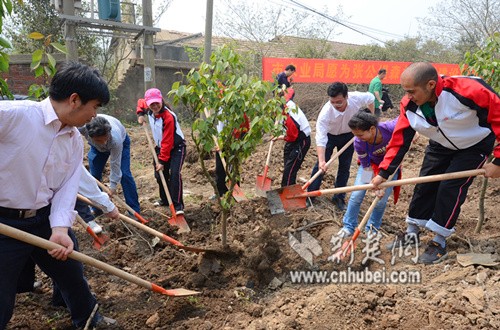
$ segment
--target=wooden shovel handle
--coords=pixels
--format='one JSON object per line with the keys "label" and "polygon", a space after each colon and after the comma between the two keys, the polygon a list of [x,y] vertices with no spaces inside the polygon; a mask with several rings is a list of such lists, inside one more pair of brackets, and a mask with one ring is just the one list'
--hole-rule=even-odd
{"label": "wooden shovel handle", "polygon": [[[74,251],[67,257],[97,268],[128,281],[153,291],[153,284],[136,276],[119,269],[115,267],[98,260],[76,251]],[[0,223],[0,233],[4,235],[44,249],[50,250],[62,247],[58,244],[42,238]]]}
{"label": "wooden shovel handle", "polygon": [[[270,163],[271,154],[274,142],[275,141],[271,139],[269,146],[268,152],[266,160],[265,167],[268,167]],[[264,177],[268,174],[267,173],[263,175],[265,176]]]}
{"label": "wooden shovel handle", "polygon": [[[116,201],[129,212],[132,214],[144,224],[149,222],[145,219],[137,212],[118,196],[115,194],[113,194],[112,197],[114,201]],[[110,189],[105,185],[103,183],[96,179],[96,181],[99,187],[104,191],[109,194],[111,193]],[[92,205],[93,206],[97,208],[99,208],[98,206]]]}
{"label": "wooden shovel handle", "polygon": [[372,202],[369,208],[362,219],[357,228],[357,229],[350,240],[354,242],[357,238],[361,232],[361,231],[368,221],[373,211],[377,204],[380,200],[380,197],[376,196],[374,200]]}
{"label": "wooden shovel handle", "polygon": [[[199,248],[188,246],[186,246],[180,242],[171,237],[141,223],[135,220],[120,213],[119,218],[125,222],[142,230],[148,233],[181,249],[194,252],[202,252],[213,251],[207,249]],[[87,198],[79,194],[77,195],[77,199],[91,206],[98,207]]]}
{"label": "wooden shovel handle", "polygon": [[[355,137],[354,137],[349,141],[339,150],[333,155],[331,157],[327,163],[324,165],[328,168],[333,162],[336,159],[350,146],[352,145],[355,139]],[[303,190],[306,190],[312,182],[318,178],[324,171],[320,168],[315,174],[315,175],[310,178],[302,187]]]}
{"label": "wooden shovel handle", "polygon": [[[147,138],[149,147],[154,159],[155,163],[156,164],[160,164],[159,161],[158,157],[156,153],[155,147],[150,135],[149,131],[146,124],[141,125],[143,126],[144,131]],[[171,207],[170,208],[171,214],[172,212],[172,217],[176,217],[175,211],[172,211],[172,207],[173,205],[172,201],[166,180],[162,171],[159,171],[160,178],[163,186],[163,188],[167,197],[168,202]]]}
{"label": "wooden shovel handle", "polygon": [[[484,169],[477,169],[475,170],[471,170],[456,172],[411,178],[386,182],[379,185],[379,188],[385,188],[389,187],[432,182],[477,176],[486,174]],[[365,185],[360,185],[337,188],[318,190],[290,196],[286,198],[293,198],[316,197],[325,194],[335,194],[363,190],[368,190],[376,187],[372,184],[363,184]]]}

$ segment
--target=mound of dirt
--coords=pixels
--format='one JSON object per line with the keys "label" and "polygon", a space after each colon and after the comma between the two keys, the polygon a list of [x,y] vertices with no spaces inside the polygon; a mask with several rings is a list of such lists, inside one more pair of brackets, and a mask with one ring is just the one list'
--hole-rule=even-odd
{"label": "mound of dirt", "polygon": [[[314,207],[271,216],[266,198],[256,197],[254,193],[255,178],[263,170],[268,146],[264,143],[244,165],[241,186],[250,199],[235,205],[228,221],[228,249],[222,249],[220,233],[220,210],[216,203],[208,198],[214,193],[198,163],[192,142],[188,141],[190,152],[183,169],[186,218],[193,231],[180,235],[167,222],[169,212],[168,208],[152,206],[158,198],[158,187],[153,175],[152,161],[142,129],[133,127],[128,130],[132,143],[132,171],[136,180],[144,216],[150,220],[149,226],[190,246],[208,248],[216,251],[198,254],[181,250],[125,223],[98,219],[111,239],[101,250],[93,250],[91,238],[79,227],[75,227],[82,252],[165,288],[184,288],[201,292],[197,296],[172,298],[152,292],[90,267],[85,267],[85,273],[105,315],[117,319],[118,324],[109,329],[242,329],[423,328],[500,328],[500,274],[498,265],[487,266],[473,265],[464,268],[457,261],[457,255],[471,252],[488,253],[498,257],[500,250],[500,225],[495,214],[499,202],[500,180],[491,180],[487,188],[485,204],[486,221],[481,234],[474,233],[478,215],[478,203],[481,179],[475,179],[457,225],[457,233],[449,239],[449,258],[441,264],[429,266],[415,264],[412,260],[416,252],[399,256],[384,248],[394,234],[405,227],[404,220],[413,187],[403,186],[399,202],[394,206],[391,196],[384,218],[379,253],[363,264],[367,246],[363,234],[358,240],[352,261],[332,262],[329,258],[336,250],[332,237],[340,228],[343,215],[336,211],[328,196],[316,198]],[[69,315],[64,308],[50,306],[51,282],[42,272],[36,274],[43,285],[34,292],[18,295],[15,312],[7,329],[72,329]],[[334,275],[348,270],[402,276],[419,275],[417,283],[346,284],[336,283]],[[426,142],[422,137],[412,149],[405,162],[404,177],[417,176]],[[273,187],[277,188],[281,180],[283,144],[277,141],[272,154],[269,176],[273,178]],[[316,151],[312,147],[298,176],[307,179],[316,160]],[[297,276],[301,271],[316,274],[312,284],[298,283]],[[323,187],[333,187],[334,170],[325,177]],[[361,213],[367,210],[371,197],[367,197]],[[316,98],[314,102],[318,111],[323,103]],[[427,233],[422,238],[425,243],[432,237]],[[213,171],[213,160],[208,160],[208,167]],[[354,161],[351,174],[357,169]]]}

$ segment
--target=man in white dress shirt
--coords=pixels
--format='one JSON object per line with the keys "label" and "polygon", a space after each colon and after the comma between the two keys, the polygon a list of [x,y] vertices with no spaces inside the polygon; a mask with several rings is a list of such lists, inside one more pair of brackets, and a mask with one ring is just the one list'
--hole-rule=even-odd
{"label": "man in white dress shirt", "polygon": [[[70,229],[75,219],[76,213],[74,209],[80,179],[83,156],[83,142],[76,127],[84,125],[96,116],[96,112],[99,107],[109,102],[110,95],[106,82],[95,69],[76,62],[67,62],[61,66],[51,81],[48,98],[40,102],[27,101],[1,102],[0,107],[0,176],[2,184],[0,188],[0,223],[19,229],[59,244],[61,247],[48,251],[5,236],[0,235],[0,329],[5,329],[13,313],[18,279],[27,261],[31,258],[48,275],[52,278],[59,288],[71,314],[71,318],[75,327],[83,328],[91,314],[96,302],[83,275],[83,264],[67,257],[74,250],[74,235]],[[102,321],[102,316],[97,312],[91,322],[91,327]]]}
{"label": "man in white dress shirt", "polygon": [[[327,171],[326,165],[333,153],[334,148],[340,150],[354,137],[348,125],[349,120],[360,110],[367,108],[374,114],[374,95],[368,92],[348,92],[348,88],[346,84],[341,82],[335,82],[328,87],[327,93],[329,97],[329,101],[324,105],[318,117],[316,124],[316,144],[318,160],[312,172],[311,177],[320,169]],[[335,183],[335,188],[345,187],[348,181],[350,173],[350,167],[354,149],[352,144],[338,157],[338,168]],[[346,210],[345,193],[333,195],[332,201],[340,211]],[[323,173],[308,187],[308,191],[312,191],[319,190],[323,177]]]}

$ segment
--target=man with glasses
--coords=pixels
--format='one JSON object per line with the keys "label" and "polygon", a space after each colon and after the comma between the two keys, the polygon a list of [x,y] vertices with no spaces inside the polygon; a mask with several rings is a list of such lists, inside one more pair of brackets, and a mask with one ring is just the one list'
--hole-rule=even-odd
{"label": "man with glasses", "polygon": [[[341,82],[335,82],[328,87],[327,93],[329,97],[329,101],[324,105],[318,117],[316,125],[316,141],[318,160],[312,171],[312,177],[320,169],[324,172],[308,187],[308,191],[314,191],[320,189],[323,176],[327,169],[326,165],[333,153],[334,148],[341,149],[352,140],[353,135],[348,125],[349,120],[360,110],[367,108],[374,114],[374,95],[368,92],[348,92],[348,86]],[[335,183],[335,187],[339,188],[347,185],[350,173],[350,167],[354,149],[352,143],[338,158],[338,168]],[[340,211],[345,211],[346,207],[345,198],[345,193],[333,195],[332,201]]]}

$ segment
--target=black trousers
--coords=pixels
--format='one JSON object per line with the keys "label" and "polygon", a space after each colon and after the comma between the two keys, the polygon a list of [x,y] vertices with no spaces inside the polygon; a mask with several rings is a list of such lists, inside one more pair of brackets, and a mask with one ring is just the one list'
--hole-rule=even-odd
{"label": "black trousers", "polygon": [[[97,302],[91,293],[86,280],[83,275],[83,265],[79,262],[72,259],[61,261],[52,258],[45,249],[41,249],[9,237],[0,235],[0,329],[4,329],[13,314],[16,291],[26,291],[26,278],[25,278],[27,263],[36,263],[44,273],[50,276],[60,289],[64,300],[70,311],[73,325],[83,327]],[[51,235],[51,230],[48,218],[50,210],[46,211],[31,218],[25,219],[12,219],[0,217],[0,222],[43,238],[48,239]],[[69,235],[75,241],[74,236],[70,229]],[[28,275],[28,280],[33,285],[32,278]]]}
{"label": "black trousers", "polygon": [[299,141],[291,142],[286,142],[284,149],[284,169],[282,178],[281,187],[292,185],[296,183],[297,174],[309,149],[311,144],[311,140],[310,136],[303,138]]}
{"label": "black trousers", "polygon": [[[461,207],[466,198],[468,190],[473,181],[474,177],[449,180],[419,184],[415,185],[413,196],[409,208],[408,216],[420,222],[430,220],[435,223],[434,226],[436,230],[432,230],[441,234],[446,237],[449,232],[455,225],[460,212]],[[420,172],[420,176],[434,175],[481,168],[492,150],[495,139],[495,135],[491,134],[474,146],[461,150],[453,150],[446,148],[431,139],[426,149],[422,166]]]}
{"label": "black trousers", "polygon": [[[346,187],[350,174],[350,168],[354,150],[354,146],[351,144],[338,158],[338,166],[335,184],[335,188]],[[334,148],[337,148],[337,151],[344,147],[352,138],[353,134],[349,132],[344,134],[336,135],[327,134],[328,140],[325,150],[325,161],[328,162],[332,156]],[[324,174],[322,174],[315,180],[311,184],[308,188],[308,191],[314,191],[319,190],[321,185]],[[311,173],[312,178],[319,169],[319,164],[317,161]],[[339,198],[345,201],[345,193],[335,194]]]}
{"label": "black trousers", "polygon": [[[171,152],[169,161],[164,166],[163,172],[168,188],[173,203],[176,211],[184,210],[183,195],[183,187],[181,171],[186,154],[186,147],[184,143],[173,148]],[[161,180],[159,172],[155,171],[155,177],[159,186],[159,194],[162,201],[166,204],[168,204],[168,200]],[[156,148],[157,155],[161,149]]]}

